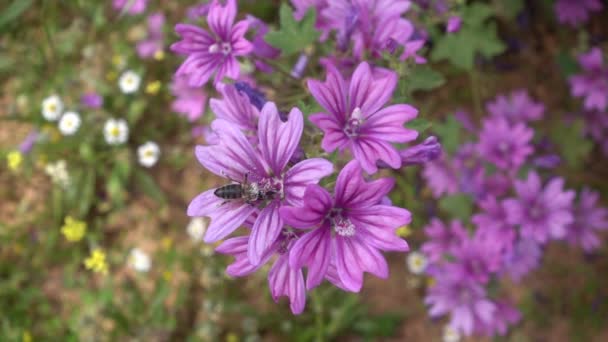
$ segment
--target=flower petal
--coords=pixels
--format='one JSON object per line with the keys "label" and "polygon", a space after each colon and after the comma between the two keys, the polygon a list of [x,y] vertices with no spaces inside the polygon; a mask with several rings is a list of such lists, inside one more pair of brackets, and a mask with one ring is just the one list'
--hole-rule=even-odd
{"label": "flower petal", "polygon": [[224,238],[240,227],[249,216],[256,211],[256,208],[248,204],[241,202],[229,202],[219,206],[216,210],[208,215],[211,217],[211,221],[205,233],[204,240],[207,243],[212,243]]}
{"label": "flower petal", "polygon": [[290,250],[289,262],[291,269],[299,269],[304,266],[308,266],[308,271],[306,289],[309,290],[319,285],[325,277],[331,258],[330,252],[331,242],[331,230],[327,224],[304,235],[298,239]]}
{"label": "flower petal", "polygon": [[303,117],[301,111],[294,107],[290,112],[287,122],[282,122],[278,114],[278,110],[273,102],[267,102],[262,109],[258,127],[259,148],[263,157],[270,166],[275,175],[280,175],[292,156],[299,144],[303,128]]}
{"label": "flower petal", "polygon": [[328,115],[335,117],[336,121],[341,123],[343,125],[346,121],[347,114],[346,91],[346,84],[340,72],[333,65],[327,65],[327,75],[325,83],[320,82],[316,80],[308,80],[307,85],[309,90],[318,103],[326,110]]}
{"label": "flower petal", "polygon": [[321,158],[311,158],[299,162],[289,169],[286,173],[284,179],[284,183],[285,199],[288,204],[300,206],[307,186],[309,184],[316,184],[324,177],[330,175],[333,171],[333,164],[328,160]]}
{"label": "flower petal", "polygon": [[258,265],[261,261],[264,254],[268,249],[276,240],[280,234],[284,224],[279,214],[279,208],[280,204],[278,201],[274,201],[261,211],[253,227],[249,240],[248,258],[253,265]]}
{"label": "flower petal", "polygon": [[279,297],[286,296],[290,299],[290,306],[292,313],[299,314],[304,310],[306,299],[306,291],[305,291],[303,275],[301,269],[295,270],[289,267],[288,259],[288,255],[285,254],[278,258],[268,274],[268,281],[270,290],[274,301],[278,302]]}
{"label": "flower petal", "polygon": [[227,0],[225,6],[222,6],[220,2],[213,2],[210,9],[208,14],[207,19],[208,24],[212,31],[218,35],[221,39],[221,40],[226,42],[230,38],[230,34],[236,15],[237,10],[236,7],[236,0]]}

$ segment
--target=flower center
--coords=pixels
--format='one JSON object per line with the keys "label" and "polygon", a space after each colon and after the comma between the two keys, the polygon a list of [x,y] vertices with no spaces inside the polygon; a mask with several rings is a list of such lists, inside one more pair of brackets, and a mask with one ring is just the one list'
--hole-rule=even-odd
{"label": "flower center", "polygon": [[114,137],[118,137],[120,134],[120,129],[117,127],[113,127],[110,132],[110,134]]}
{"label": "flower center", "polygon": [[356,107],[351,114],[350,118],[347,122],[344,128],[344,133],[350,137],[355,137],[359,135],[360,129],[363,122],[363,117],[361,109],[358,107]]}
{"label": "flower center", "polygon": [[533,220],[537,220],[541,218],[543,213],[543,210],[536,205],[533,205],[529,211],[529,215]]}
{"label": "flower center", "polygon": [[271,178],[265,178],[257,183],[257,191],[262,194],[264,198],[269,199],[275,198],[275,196],[279,195],[279,199],[284,197],[283,188],[283,180],[275,177]]}
{"label": "flower center", "polygon": [[508,153],[510,149],[510,146],[508,142],[503,141],[498,144],[498,150],[504,154]]}
{"label": "flower center", "polygon": [[231,43],[222,42],[218,42],[209,46],[208,51],[210,53],[221,53],[226,56],[232,52],[232,48],[230,44]]}
{"label": "flower center", "polygon": [[336,215],[330,218],[331,225],[334,230],[337,234],[341,236],[348,237],[354,236],[355,232],[355,227],[353,223],[349,219],[344,217],[340,214],[336,214]]}

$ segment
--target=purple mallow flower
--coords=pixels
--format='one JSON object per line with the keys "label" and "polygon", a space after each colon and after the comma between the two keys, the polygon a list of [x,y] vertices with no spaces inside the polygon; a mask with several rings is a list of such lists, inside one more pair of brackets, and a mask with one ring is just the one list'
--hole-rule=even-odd
{"label": "purple mallow flower", "polygon": [[38,131],[34,130],[32,130],[21,143],[19,146],[19,150],[22,154],[26,154],[30,152],[34,146],[38,139],[40,135]]}
{"label": "purple mallow flower", "polygon": [[320,40],[322,41],[326,40],[329,34],[330,28],[327,21],[321,14],[328,5],[329,0],[291,0],[292,5],[295,7],[294,16],[297,20],[302,20],[306,13],[310,8],[313,8],[317,14],[316,19],[315,28],[321,32]]}
{"label": "purple mallow flower", "polygon": [[290,253],[290,266],[295,269],[308,266],[307,290],[317,286],[326,278],[330,262],[334,262],[339,280],[343,287],[350,291],[359,292],[363,283],[363,273],[368,272],[382,278],[388,277],[388,266],[380,251],[405,251],[409,249],[407,243],[395,234],[395,229],[411,222],[411,215],[407,210],[388,205],[380,204],[384,196],[388,194],[394,185],[394,179],[384,178],[369,182],[364,181],[360,164],[354,159],[344,167],[338,176],[333,196],[325,189],[315,184],[307,186],[302,206],[285,206],[280,209],[280,213],[285,223],[299,229],[314,228],[297,240]]}
{"label": "purple mallow flower", "polygon": [[210,146],[197,146],[195,152],[200,163],[214,174],[241,183],[241,197],[227,200],[216,195],[219,189],[210,189],[197,196],[188,207],[188,216],[209,216],[211,220],[203,241],[214,242],[224,238],[241,226],[252,214],[258,213],[249,238],[248,247],[248,259],[254,266],[260,263],[264,254],[278,238],[283,228],[283,221],[279,215],[279,208],[286,204],[300,206],[307,184],[315,184],[333,171],[333,165],[327,160],[320,158],[305,159],[291,167],[286,167],[298,145],[303,131],[303,117],[299,109],[293,108],[286,123],[281,121],[274,103],[268,102],[261,111],[257,132],[258,144],[256,149],[245,136],[233,123],[220,119],[215,120],[211,125],[218,137],[218,143]]}
{"label": "purple mallow flower", "polygon": [[522,123],[510,124],[505,118],[484,119],[482,130],[479,136],[478,150],[481,157],[502,169],[516,171],[525,162],[527,158],[534,151],[531,142],[534,135],[534,131]]}
{"label": "purple mallow flower", "polygon": [[557,0],[555,3],[555,11],[560,22],[575,27],[588,21],[591,12],[595,12],[600,11],[603,7],[600,0]]}
{"label": "purple mallow flower", "polygon": [[594,47],[588,53],[580,55],[578,59],[579,63],[583,69],[582,73],[570,77],[571,95],[584,98],[584,108],[587,110],[594,110],[603,111],[608,108],[608,67],[604,66],[602,52],[599,47]]}
{"label": "purple mallow flower", "polygon": [[462,23],[462,20],[460,16],[451,16],[448,20],[446,26],[446,32],[449,33],[454,33],[459,31],[461,27]]}
{"label": "purple mallow flower", "polygon": [[514,181],[517,198],[505,199],[504,204],[509,223],[520,225],[522,238],[530,238],[541,244],[546,243],[549,238],[561,239],[565,237],[567,230],[567,226],[573,222],[572,203],[575,195],[574,191],[563,191],[564,180],[560,178],[553,179],[543,189],[540,178],[536,172],[530,171],[526,181]]}
{"label": "purple mallow flower", "polygon": [[216,114],[216,118],[224,120],[241,130],[243,133],[255,146],[258,140],[257,135],[258,131],[258,121],[260,113],[256,107],[252,105],[248,96],[238,91],[234,85],[228,84],[220,91],[224,99],[211,99],[209,104],[212,111]]}
{"label": "purple mallow flower", "polygon": [[570,245],[582,247],[585,252],[590,252],[595,250],[600,247],[601,242],[597,234],[599,231],[608,230],[608,209],[598,206],[599,194],[588,189],[583,189],[579,195],[578,202],[574,209],[574,221],[567,226],[566,240]]}
{"label": "purple mallow flower", "polygon": [[512,248],[506,251],[503,255],[503,263],[501,273],[507,274],[514,282],[519,283],[524,276],[539,266],[542,255],[542,250],[538,243],[531,239],[521,239],[515,243]]}
{"label": "purple mallow flower", "polygon": [[230,276],[239,277],[248,275],[254,272],[270,260],[273,255],[277,255],[278,257],[271,268],[268,277],[269,287],[273,298],[276,302],[282,296],[286,296],[289,298],[291,311],[295,314],[299,314],[304,310],[306,299],[306,292],[303,274],[301,269],[294,269],[289,266],[289,253],[298,237],[298,233],[290,230],[283,230],[276,240],[263,255],[259,264],[255,265],[251,263],[248,257],[248,236],[241,236],[228,239],[216,248],[216,252],[232,255],[236,258],[235,262],[228,266],[226,271]]}
{"label": "purple mallow flower", "polygon": [[204,114],[206,105],[207,96],[204,90],[195,87],[191,87],[188,83],[188,78],[185,76],[174,76],[171,86],[171,91],[176,98],[171,105],[171,109],[175,112],[187,117],[190,122],[194,122]]}
{"label": "purple mallow flower", "polygon": [[505,119],[512,123],[534,121],[541,119],[543,116],[545,109],[544,105],[540,102],[536,102],[531,98],[526,90],[519,90],[512,92],[509,96],[501,95],[497,96],[493,101],[486,104],[486,108],[492,117],[500,117]]}
{"label": "purple mallow flower", "polygon": [[431,262],[438,262],[446,255],[452,255],[467,237],[467,232],[460,221],[455,220],[450,223],[449,227],[446,227],[442,221],[436,218],[435,218],[423,229],[429,240],[422,245],[421,249],[429,259]]}
{"label": "purple mallow flower", "polygon": [[224,6],[218,1],[212,4],[207,16],[207,20],[211,33],[199,27],[188,24],[177,24],[175,30],[182,40],[172,45],[170,49],[179,54],[186,55],[187,58],[177,71],[176,75],[184,75],[188,77],[190,86],[199,87],[205,84],[215,72],[214,84],[218,83],[225,77],[236,79],[239,75],[239,64],[236,57],[249,54],[253,48],[252,44],[244,38],[249,23],[245,19],[234,24],[237,9],[235,0],[227,0]]}
{"label": "purple mallow flower", "polygon": [[92,109],[96,109],[100,108],[103,104],[103,97],[97,93],[95,92],[89,92],[81,96],[81,103],[84,107]]}
{"label": "purple mallow flower", "polygon": [[498,241],[499,245],[495,248],[502,250],[509,250],[512,246],[516,237],[516,231],[514,226],[507,222],[507,213],[502,202],[497,201],[496,197],[492,196],[489,196],[477,202],[480,208],[484,210],[476,214],[472,217],[471,221],[476,225],[477,229],[476,233],[486,239]]}
{"label": "purple mallow flower", "polygon": [[485,321],[478,319],[475,322],[475,332],[481,334],[491,337],[498,335],[503,336],[507,333],[509,326],[513,325],[520,321],[522,317],[521,313],[517,309],[507,302],[503,300],[494,302],[495,308],[492,319]]}
{"label": "purple mallow flower", "polygon": [[123,11],[130,15],[135,15],[143,13],[146,9],[148,0],[113,0],[113,6],[116,10]]}
{"label": "purple mallow flower", "polygon": [[443,195],[449,195],[457,193],[459,189],[459,183],[458,178],[452,167],[451,163],[449,161],[447,156],[443,154],[436,160],[424,164],[423,176],[428,186],[431,190],[435,198],[439,198]]}
{"label": "purple mallow flower", "polygon": [[438,140],[435,136],[431,136],[426,138],[422,143],[405,149],[399,152],[402,159],[402,166],[418,165],[426,163],[435,160],[440,157],[441,153],[441,145]]}
{"label": "purple mallow flower", "polygon": [[370,67],[367,63],[363,61],[356,69],[350,81],[345,81],[337,69],[329,64],[327,68],[327,80],[323,83],[316,80],[308,80],[308,88],[319,104],[324,108],[325,112],[313,114],[309,119],[324,132],[322,147],[327,152],[349,149],[356,160],[360,162],[363,169],[370,174],[377,171],[376,161],[381,160],[394,169],[401,167],[401,157],[392,143],[404,143],[416,139],[418,132],[405,128],[404,123],[416,117],[418,111],[413,107],[406,104],[392,105],[382,108],[390,100],[398,79],[394,72],[375,72],[379,75],[375,79]]}
{"label": "purple mallow flower", "polygon": [[454,248],[452,255],[457,260],[453,263],[448,264],[447,272],[453,272],[457,274],[461,274],[463,278],[471,279],[484,284],[488,282],[492,274],[498,271],[501,265],[501,259],[500,248],[501,242],[493,238],[489,238],[485,235],[476,234],[473,238],[466,238]]}
{"label": "purple mallow flower", "polygon": [[159,52],[162,52],[164,48],[163,44],[164,42],[163,31],[163,27],[165,23],[165,17],[161,12],[150,15],[147,19],[148,29],[147,38],[137,43],[136,48],[138,55],[142,58],[150,58],[154,56]]}
{"label": "purple mallow flower", "polygon": [[246,82],[239,81],[234,83],[234,87],[241,93],[247,95],[251,104],[259,110],[261,110],[266,102],[267,102],[265,96],[262,92],[251,86]]}

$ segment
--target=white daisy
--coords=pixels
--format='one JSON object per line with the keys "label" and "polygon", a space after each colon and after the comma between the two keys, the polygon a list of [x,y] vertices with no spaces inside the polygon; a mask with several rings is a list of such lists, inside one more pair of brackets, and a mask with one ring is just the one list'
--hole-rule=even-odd
{"label": "white daisy", "polygon": [[425,270],[428,264],[428,260],[422,253],[414,251],[415,252],[410,252],[407,256],[407,263],[409,271],[414,274],[422,274]]}
{"label": "white daisy", "polygon": [[117,145],[125,143],[128,139],[129,133],[129,129],[127,123],[124,119],[108,119],[105,124],[103,132],[106,142],[111,145]]}
{"label": "white daisy", "polygon": [[60,98],[56,95],[52,95],[43,100],[42,105],[42,114],[45,119],[49,121],[57,121],[61,115],[63,111],[63,104]]}
{"label": "white daisy", "polygon": [[144,166],[149,168],[156,164],[158,160],[160,155],[160,151],[159,146],[154,142],[150,141],[138,147],[137,154],[138,152],[138,158],[140,165]]}
{"label": "white daisy", "polygon": [[72,135],[79,129],[81,123],[81,119],[78,113],[69,111],[65,113],[61,118],[58,125],[59,130],[62,134],[67,136]]}
{"label": "white daisy", "polygon": [[444,328],[443,337],[443,342],[459,342],[461,339],[461,334],[455,329],[448,325],[447,324]]}
{"label": "white daisy", "polygon": [[198,218],[193,218],[187,226],[187,232],[188,234],[193,240],[198,241],[202,241],[202,240],[207,228],[207,221],[200,217],[196,217]]}
{"label": "white daisy", "polygon": [[126,94],[130,94],[136,92],[139,88],[141,80],[140,76],[132,70],[127,70],[120,76],[119,81],[119,86],[122,92]]}
{"label": "white daisy", "polygon": [[139,272],[148,272],[151,267],[151,260],[148,254],[144,252],[138,248],[135,248],[131,250],[128,261],[129,266]]}
{"label": "white daisy", "polygon": [[67,170],[66,163],[64,160],[59,160],[58,162],[52,163],[47,164],[45,168],[45,173],[50,176],[53,183],[58,185],[66,189],[70,184],[70,179],[69,174]]}

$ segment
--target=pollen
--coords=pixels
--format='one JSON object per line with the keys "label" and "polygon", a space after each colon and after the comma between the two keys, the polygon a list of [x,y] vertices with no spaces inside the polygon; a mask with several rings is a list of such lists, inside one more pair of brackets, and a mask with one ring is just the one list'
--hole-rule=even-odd
{"label": "pollen", "polygon": [[355,227],[353,223],[347,218],[345,218],[341,216],[337,216],[333,220],[332,219],[333,223],[332,225],[335,231],[338,235],[346,237],[350,237],[355,235]]}

